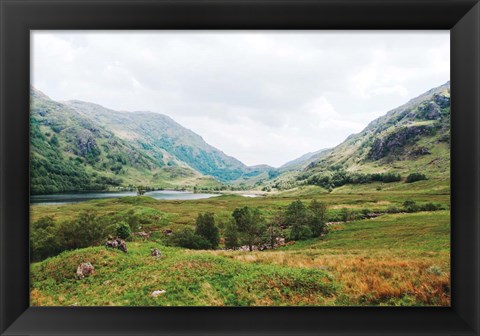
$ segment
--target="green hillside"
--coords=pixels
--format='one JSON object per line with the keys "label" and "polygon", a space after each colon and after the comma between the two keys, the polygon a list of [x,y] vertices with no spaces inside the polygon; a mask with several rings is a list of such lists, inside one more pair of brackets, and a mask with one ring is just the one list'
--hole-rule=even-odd
{"label": "green hillside", "polygon": [[389,171],[403,173],[419,171],[440,177],[449,177],[450,157],[450,82],[433,89],[373,121],[362,132],[350,136],[342,143],[333,149],[323,158],[309,165],[307,169],[308,172],[316,172],[326,170],[336,165],[340,165],[346,170],[352,172],[382,172]]}
{"label": "green hillside", "polygon": [[422,173],[427,178],[449,180],[450,174],[450,82],[431,90],[373,121],[363,130],[359,133],[350,135],[345,141],[332,149],[324,150],[312,157],[308,155],[294,165],[297,169],[291,169],[272,181],[266,183],[267,188],[284,190],[308,184],[316,184],[327,189],[333,189],[348,183],[359,184],[379,181],[386,182],[396,181],[398,176],[403,182],[410,173]]}
{"label": "green hillside", "polygon": [[333,189],[349,183],[389,182],[406,179],[409,174],[420,172],[427,178],[448,179],[450,163],[450,83],[431,90],[373,121],[360,133],[351,135],[342,143],[331,149],[325,149],[306,154],[275,169],[267,165],[249,167],[205,142],[202,137],[180,125],[167,116],[158,113],[113,111],[95,104],[78,101],[58,103],[32,88],[31,117],[32,159],[32,193],[44,193],[85,190],[98,190],[142,184],[152,187],[220,187],[222,183],[267,191],[291,189],[302,185],[315,184],[327,189]]}
{"label": "green hillside", "polygon": [[32,89],[31,94],[30,132],[31,138],[31,193],[36,194],[86,190],[101,190],[128,186],[145,185],[161,187],[200,183],[209,185],[218,183],[211,178],[206,178],[194,170],[185,165],[175,164],[167,164],[151,155],[148,151],[140,150],[128,141],[118,137],[104,125],[82,115],[64,104],[53,101],[39,91]]}
{"label": "green hillside", "polygon": [[[31,135],[32,149],[32,191],[41,193],[72,190],[113,188],[140,183],[151,186],[215,186],[229,194],[203,199],[181,200],[157,200],[144,195],[94,200],[71,204],[32,205],[30,210],[31,306],[382,306],[450,306],[450,87],[448,83],[429,91],[370,123],[364,130],[351,136],[334,148],[306,154],[278,169],[264,165],[248,167],[207,144],[202,138],[163,115],[147,112],[117,112],[84,102],[56,103],[37,91],[32,91]],[[129,252],[104,248],[106,239],[125,238]],[[238,189],[255,188],[259,197],[243,197],[241,192],[226,191],[226,182]],[[80,263],[91,263],[96,271],[80,279],[75,276]],[[152,249],[161,250],[161,257],[152,256]]]}
{"label": "green hillside", "polygon": [[65,103],[86,117],[90,118],[114,131],[115,135],[131,143],[137,148],[147,151],[150,155],[166,165],[172,165],[176,164],[190,167],[204,175],[212,176],[221,181],[233,181],[243,178],[248,178],[260,174],[268,168],[256,167],[248,167],[238,160],[226,154],[205,142],[201,136],[182,126],[169,117],[158,113],[148,112],[125,112],[109,110],[99,105],[78,101],[72,101]]}
{"label": "green hillside", "polygon": [[[356,221],[335,227],[333,231],[323,238],[308,240],[291,246],[260,252],[210,251],[197,251],[163,246],[161,240],[129,242],[127,255],[117,250],[107,250],[103,247],[93,247],[66,252],[32,265],[31,305],[36,306],[69,305],[88,306],[100,305],[135,306],[238,306],[355,305],[449,305],[449,211],[397,215],[387,215],[371,220]],[[76,267],[83,262],[90,262],[95,268],[95,274],[82,280],[75,279]],[[158,259],[149,255],[152,248],[159,248],[163,256]],[[165,290],[164,294],[154,297],[150,294],[157,290]]]}
{"label": "green hillside", "polygon": [[315,162],[329,153],[329,149],[323,149],[316,151],[307,153],[299,157],[284,164],[280,167],[279,166],[279,171],[285,171],[298,170],[304,168],[313,162]]}

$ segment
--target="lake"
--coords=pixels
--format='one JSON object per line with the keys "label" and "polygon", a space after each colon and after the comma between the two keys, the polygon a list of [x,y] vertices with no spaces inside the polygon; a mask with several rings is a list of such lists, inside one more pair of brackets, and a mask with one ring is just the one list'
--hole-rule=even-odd
{"label": "lake", "polygon": [[[96,192],[74,193],[55,194],[43,195],[32,195],[30,198],[30,204],[41,205],[70,204],[97,199],[116,198],[128,196],[136,196],[136,192],[124,191],[126,192]],[[189,200],[204,199],[219,196],[219,194],[196,193],[184,191],[163,190],[147,192],[143,196],[148,196],[160,200]]]}

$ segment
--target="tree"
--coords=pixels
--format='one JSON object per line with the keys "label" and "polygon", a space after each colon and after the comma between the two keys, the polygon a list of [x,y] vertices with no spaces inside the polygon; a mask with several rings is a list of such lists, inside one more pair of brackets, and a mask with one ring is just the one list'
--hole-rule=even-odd
{"label": "tree", "polygon": [[141,196],[145,194],[146,191],[144,187],[142,186],[137,186],[137,196]]}
{"label": "tree", "polygon": [[296,227],[292,227],[292,228],[290,232],[290,238],[293,240],[305,240],[311,238],[313,235],[312,231],[309,226],[304,225]]}
{"label": "tree", "polygon": [[281,229],[284,224],[284,217],[282,212],[278,211],[269,222],[266,231],[266,235],[265,240],[273,247],[276,243],[276,238],[282,236],[282,229]]}
{"label": "tree", "polygon": [[309,226],[313,236],[316,237],[320,236],[325,230],[326,217],[327,211],[327,207],[325,203],[316,201],[317,200],[312,200],[308,208],[309,212]]}
{"label": "tree", "polygon": [[232,216],[234,217],[238,230],[242,235],[242,240],[249,246],[249,250],[252,251],[255,244],[259,243],[262,234],[264,230],[264,220],[258,208],[253,208],[246,206],[242,208],[237,208],[233,211]]}
{"label": "tree", "polygon": [[307,239],[306,235],[310,232],[310,236],[312,233],[308,225],[307,209],[304,203],[299,200],[296,200],[290,204],[287,208],[285,212],[285,223],[291,227],[290,234],[290,238],[294,240],[298,240]]}
{"label": "tree", "polygon": [[211,247],[211,243],[203,237],[196,234],[193,229],[188,227],[172,235],[171,241],[174,245],[186,248],[193,249],[207,249]]}
{"label": "tree", "polygon": [[239,246],[239,234],[238,230],[234,221],[232,221],[226,224],[225,231],[224,230],[225,247],[228,249],[234,249]]}
{"label": "tree", "polygon": [[219,236],[219,228],[215,225],[215,221],[213,213],[207,212],[204,214],[198,214],[196,221],[196,225],[195,234],[200,236],[206,239],[209,243],[211,249],[216,249],[218,246],[220,237]]}

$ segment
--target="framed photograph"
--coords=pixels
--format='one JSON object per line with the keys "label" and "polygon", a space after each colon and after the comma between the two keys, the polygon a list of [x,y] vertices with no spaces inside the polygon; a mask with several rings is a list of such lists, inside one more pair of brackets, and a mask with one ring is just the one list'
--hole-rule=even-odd
{"label": "framed photograph", "polygon": [[480,5],[475,1],[338,1],[222,1],[12,1],[1,1],[1,264],[1,335],[80,334],[407,334],[479,335],[479,109]]}

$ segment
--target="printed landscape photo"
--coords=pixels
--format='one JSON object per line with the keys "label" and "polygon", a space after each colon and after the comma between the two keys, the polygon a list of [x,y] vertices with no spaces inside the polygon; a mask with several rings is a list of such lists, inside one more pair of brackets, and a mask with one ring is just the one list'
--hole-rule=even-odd
{"label": "printed landscape photo", "polygon": [[449,31],[224,31],[31,31],[30,170],[30,305],[35,306],[450,306],[450,40]]}

